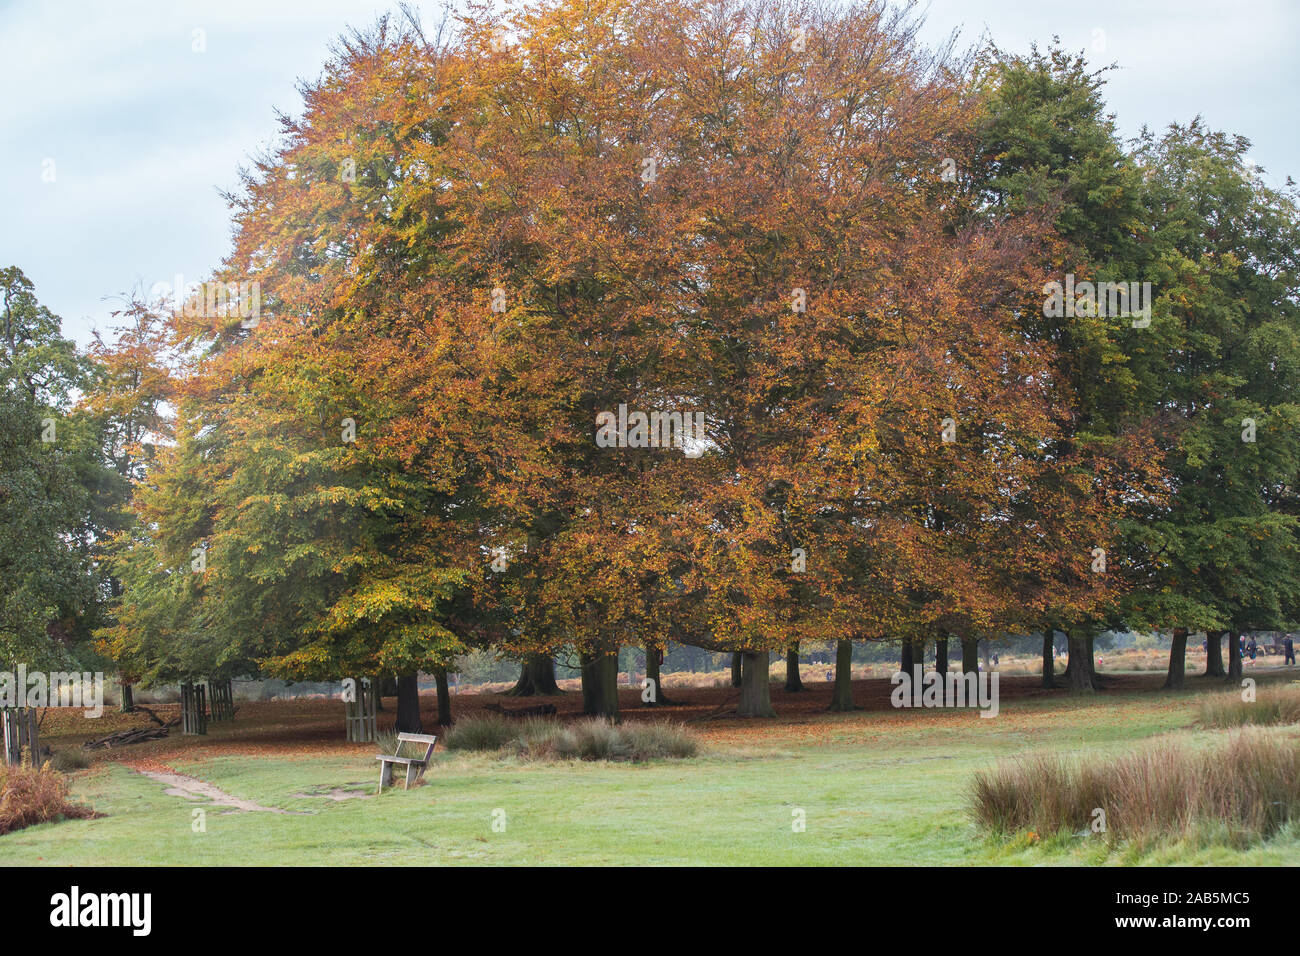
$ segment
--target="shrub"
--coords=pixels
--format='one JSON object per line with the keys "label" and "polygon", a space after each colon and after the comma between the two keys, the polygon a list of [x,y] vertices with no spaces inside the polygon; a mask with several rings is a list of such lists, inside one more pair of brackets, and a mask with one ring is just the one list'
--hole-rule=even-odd
{"label": "shrub", "polygon": [[550,719],[540,718],[529,718],[520,724],[512,742],[518,754],[533,759],[545,760],[550,759],[570,759],[578,754],[578,738],[569,728]]}
{"label": "shrub", "polygon": [[1300,722],[1300,687],[1290,686],[1260,690],[1254,703],[1243,701],[1239,692],[1235,691],[1225,694],[1216,694],[1203,700],[1200,706],[1200,721],[1203,726],[1217,728],[1237,727],[1251,724],[1260,725],[1290,724]]}
{"label": "shrub", "polygon": [[696,738],[680,724],[664,721],[660,722],[628,724],[622,728],[634,761],[658,758],[682,759],[693,757],[699,752]]}
{"label": "shrub", "polygon": [[1242,846],[1268,838],[1292,819],[1300,818],[1300,743],[1250,728],[1208,748],[1199,751],[1168,741],[1100,765],[1070,764],[1058,757],[1037,755],[1002,763],[994,770],[975,774],[969,794],[970,811],[977,824],[1002,837],[1029,830],[1042,836],[1068,831],[1090,833],[1097,807],[1105,812],[1105,838],[1111,842],[1126,840],[1139,845],[1166,838],[1180,838]]}
{"label": "shrub", "polygon": [[544,718],[532,718],[515,723],[498,716],[464,718],[450,730],[444,740],[450,750],[507,751],[527,759],[546,760],[565,759],[639,761],[663,758],[682,758],[694,756],[699,748],[694,736],[679,724],[664,722],[615,725],[603,719],[597,718],[566,724]]}
{"label": "shrub", "polygon": [[89,758],[83,751],[74,749],[62,749],[52,753],[50,762],[56,770],[64,773],[89,767],[91,762]]}
{"label": "shrub", "polygon": [[444,733],[443,742],[448,750],[486,751],[494,751],[502,749],[515,737],[517,730],[505,717],[494,715],[468,717],[460,720]]}
{"label": "shrub", "polygon": [[71,802],[68,798],[69,787],[67,778],[47,764],[38,769],[27,767],[0,765],[0,835],[40,823],[67,818],[72,819],[89,818],[95,815],[91,808]]}

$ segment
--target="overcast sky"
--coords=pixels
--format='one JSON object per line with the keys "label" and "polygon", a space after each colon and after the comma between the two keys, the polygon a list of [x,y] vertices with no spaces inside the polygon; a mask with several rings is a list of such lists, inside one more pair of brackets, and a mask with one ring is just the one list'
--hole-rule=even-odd
{"label": "overcast sky", "polygon": [[[84,343],[93,327],[108,329],[116,295],[183,276],[187,282],[204,279],[229,249],[229,214],[218,191],[235,188],[238,168],[275,135],[275,110],[299,112],[296,78],[317,76],[331,39],[348,26],[365,26],[396,3],[343,0],[0,0],[0,266],[19,265],[34,282],[39,299],[64,318],[65,331]],[[1300,173],[1297,95],[1300,90],[1300,0],[929,0],[925,38],[936,44],[957,28],[964,44],[974,44],[986,35],[1004,49],[1024,52],[1035,39],[1043,46],[1056,34],[1070,50],[1085,50],[1094,64],[1118,63],[1108,82],[1107,100],[1125,136],[1202,114],[1210,125],[1252,139],[1251,157],[1277,182]],[[412,3],[434,21],[438,2]],[[195,53],[195,31],[200,29],[207,49]]]}

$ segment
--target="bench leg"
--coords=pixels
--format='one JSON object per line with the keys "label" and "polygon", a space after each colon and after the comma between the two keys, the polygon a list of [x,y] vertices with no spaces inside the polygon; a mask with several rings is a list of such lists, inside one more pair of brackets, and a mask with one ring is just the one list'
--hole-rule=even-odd
{"label": "bench leg", "polygon": [[378,793],[382,794],[384,787],[392,785],[392,765],[386,762],[381,762],[379,789]]}
{"label": "bench leg", "polygon": [[406,776],[404,789],[410,790],[409,789],[411,785],[418,777],[418,767],[414,764],[408,764],[406,770]]}

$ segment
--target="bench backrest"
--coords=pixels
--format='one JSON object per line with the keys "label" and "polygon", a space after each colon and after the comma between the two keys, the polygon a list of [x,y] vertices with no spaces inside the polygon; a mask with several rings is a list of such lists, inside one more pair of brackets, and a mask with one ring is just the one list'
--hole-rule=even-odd
{"label": "bench backrest", "polygon": [[397,744],[393,756],[402,756],[401,752],[404,742],[417,745],[416,751],[418,754],[418,745],[424,744],[425,748],[422,759],[427,762],[431,756],[437,739],[434,735],[399,733],[397,737]]}

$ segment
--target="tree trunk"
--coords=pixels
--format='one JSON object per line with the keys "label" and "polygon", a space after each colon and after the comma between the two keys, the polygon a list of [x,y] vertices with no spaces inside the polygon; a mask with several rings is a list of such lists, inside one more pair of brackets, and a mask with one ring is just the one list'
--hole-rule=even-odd
{"label": "tree trunk", "polygon": [[120,704],[120,713],[129,713],[134,712],[135,708],[133,693],[133,685],[124,681],[121,685]]}
{"label": "tree trunk", "polygon": [[605,652],[598,654],[582,654],[583,713],[588,715],[604,717],[617,724],[620,718],[617,688],[618,664],[617,653]]}
{"label": "tree trunk", "polygon": [[1162,689],[1169,690],[1182,690],[1185,685],[1185,656],[1187,637],[1187,628],[1174,628],[1167,677]]}
{"label": "tree trunk", "polygon": [[832,711],[850,711],[856,709],[852,697],[851,669],[852,663],[852,642],[848,640],[839,640],[837,644],[834,689],[832,699],[828,709]]}
{"label": "tree trunk", "polygon": [[1206,664],[1205,677],[1226,677],[1222,654],[1222,640],[1225,632],[1220,631],[1206,632]]}
{"label": "tree trunk", "polygon": [[970,638],[961,638],[962,656],[962,670],[963,674],[974,673],[978,673],[979,669],[978,662],[978,640]]}
{"label": "tree trunk", "polygon": [[1235,631],[1228,631],[1228,671],[1227,680],[1235,685],[1240,686],[1243,674],[1242,660],[1240,650],[1240,633]]}
{"label": "tree trunk", "polygon": [[769,665],[767,651],[761,652],[745,652],[741,655],[742,661],[742,679],[740,700],[737,710],[738,717],[772,717],[776,716],[770,702]]}
{"label": "tree trunk", "polygon": [[591,715],[598,712],[599,697],[598,678],[598,665],[596,656],[585,652],[580,652],[580,676],[582,700],[582,714]]}
{"label": "tree trunk", "polygon": [[661,649],[648,643],[645,647],[647,689],[652,687],[653,691],[647,704],[651,706],[664,705],[671,703],[664,693],[661,680],[660,663]]}
{"label": "tree trunk", "polygon": [[435,678],[437,693],[438,715],[438,724],[442,727],[448,727],[452,724],[451,707],[447,675],[445,668],[438,668],[435,672]]}
{"label": "tree trunk", "polygon": [[521,665],[521,674],[515,686],[505,693],[508,696],[561,695],[555,678],[553,657],[543,654],[534,654],[525,658]]}
{"label": "tree trunk", "polygon": [[940,694],[945,706],[948,702],[946,695],[946,680],[948,668],[949,637],[945,631],[936,637],[935,654],[936,654],[935,669],[938,676]]}
{"label": "tree trunk", "polygon": [[619,653],[617,648],[612,652],[606,655],[602,683],[602,704],[601,715],[616,724],[621,722],[618,692],[618,673]]}
{"label": "tree trunk", "polygon": [[378,677],[377,681],[378,688],[376,694],[376,711],[384,711],[383,700],[386,697],[396,697],[399,693],[397,679],[390,675]]}
{"label": "tree trunk", "polygon": [[804,690],[799,671],[799,654],[798,645],[796,644],[788,648],[786,654],[786,677],[784,689],[787,692],[799,692]]}
{"label": "tree trunk", "polygon": [[1054,628],[1049,626],[1044,629],[1042,647],[1042,687],[1049,689],[1057,687],[1054,675]]}
{"label": "tree trunk", "polygon": [[911,677],[913,673],[913,646],[910,640],[905,639],[901,642],[899,671]]}
{"label": "tree trunk", "polygon": [[740,652],[733,652],[732,656],[731,671],[731,685],[734,687],[742,687],[742,656]]}
{"label": "tree trunk", "polygon": [[398,676],[396,680],[397,709],[395,731],[401,733],[423,733],[420,712],[418,686],[418,674],[412,673]]}
{"label": "tree trunk", "polygon": [[1095,636],[1089,636],[1086,640],[1086,655],[1085,659],[1093,686],[1100,689],[1103,685],[1103,681],[1096,670],[1095,663]]}
{"label": "tree trunk", "polygon": [[1071,694],[1088,693],[1094,693],[1095,687],[1092,678],[1092,670],[1087,663],[1088,643],[1087,638],[1067,632],[1069,655],[1069,661],[1067,667],[1067,683]]}

